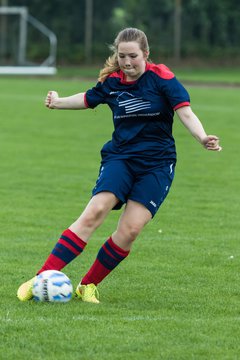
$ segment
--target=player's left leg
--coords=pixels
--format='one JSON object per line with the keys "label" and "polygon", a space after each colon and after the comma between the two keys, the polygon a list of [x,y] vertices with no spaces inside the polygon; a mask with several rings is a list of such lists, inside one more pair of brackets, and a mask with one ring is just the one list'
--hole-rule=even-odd
{"label": "player's left leg", "polygon": [[[107,275],[127,257],[134,241],[145,225],[151,220],[152,216],[151,212],[146,207],[139,203],[131,200],[128,200],[124,211],[119,221],[117,229],[113,234],[103,245],[100,249],[95,261],[78,286],[76,292],[77,296],[81,298],[84,301],[99,303],[99,302],[95,295],[96,287]],[[91,286],[91,291],[89,290]]]}
{"label": "player's left leg", "polygon": [[133,243],[145,225],[152,219],[152,215],[150,211],[146,207],[140,203],[132,200],[128,200],[126,207],[119,221],[117,229],[112,235],[112,239],[115,244],[126,251],[130,251]]}

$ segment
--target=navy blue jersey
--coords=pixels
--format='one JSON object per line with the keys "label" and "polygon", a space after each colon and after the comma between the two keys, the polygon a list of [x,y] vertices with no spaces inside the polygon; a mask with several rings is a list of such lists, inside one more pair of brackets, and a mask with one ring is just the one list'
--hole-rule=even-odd
{"label": "navy blue jersey", "polygon": [[172,160],[176,159],[175,143],[172,134],[172,130],[174,111],[183,106],[190,105],[190,100],[188,92],[169,69],[163,64],[158,65],[147,63],[145,72],[135,81],[129,83],[125,79],[125,74],[121,71],[112,73],[102,82],[98,82],[96,86],[86,92],[85,97],[85,102],[87,107],[94,108],[100,104],[106,104],[111,108],[113,115],[114,131],[112,135],[112,140],[106,143],[102,149],[102,155],[103,159],[108,159],[113,158],[118,159],[142,157],[147,160],[159,159]]}

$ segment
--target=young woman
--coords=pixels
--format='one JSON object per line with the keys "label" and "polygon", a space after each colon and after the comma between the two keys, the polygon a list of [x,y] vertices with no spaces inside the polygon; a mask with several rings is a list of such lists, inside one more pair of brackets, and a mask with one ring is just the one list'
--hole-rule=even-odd
{"label": "young woman", "polygon": [[[44,104],[50,109],[81,109],[94,108],[100,104],[108,104],[113,114],[114,132],[111,140],[104,145],[101,151],[102,161],[99,175],[90,200],[82,214],[68,229],[64,231],[51,253],[38,273],[51,269],[60,270],[82,252],[94,231],[99,227],[112,209],[120,209],[125,204],[117,228],[99,250],[96,259],[77,287],[76,294],[81,300],[88,302],[99,303],[99,298],[97,286],[118,264],[128,256],[134,241],[143,228],[154,216],[167,195],[173,180],[176,160],[175,144],[172,132],[174,110],[182,122],[190,132],[207,150],[220,151],[219,140],[217,136],[207,135],[198,117],[191,111],[189,94],[165,65],[158,65],[148,62],[149,48],[146,36],[142,31],[134,28],[126,28],[119,33],[114,42],[113,49],[113,55],[109,57],[99,77],[99,81],[95,87],[85,92],[67,97],[59,97],[57,91],[49,91]],[[32,288],[34,277],[19,287],[17,295],[22,302],[32,298]]]}

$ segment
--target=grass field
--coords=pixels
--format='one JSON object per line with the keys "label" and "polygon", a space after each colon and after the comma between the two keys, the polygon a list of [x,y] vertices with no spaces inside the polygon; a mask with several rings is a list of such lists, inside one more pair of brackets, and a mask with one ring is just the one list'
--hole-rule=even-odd
{"label": "grass field", "polygon": [[[80,214],[88,200],[98,172],[101,145],[112,135],[111,114],[106,106],[86,111],[50,111],[43,107],[43,100],[48,89],[57,89],[63,97],[88,88],[94,83],[83,81],[54,78],[1,78],[0,79],[0,153],[1,161],[0,182],[1,204],[0,213],[1,229],[0,233],[1,255],[1,332],[0,359],[88,360],[157,359],[165,360],[212,359],[240,359],[240,280],[239,215],[240,209],[239,188],[240,180],[239,157],[239,89],[227,88],[189,87],[193,109],[201,119],[208,133],[220,135],[223,148],[221,153],[207,152],[190,136],[176,118],[174,131],[178,152],[178,162],[175,180],[169,196],[154,219],[144,230],[136,242],[132,254],[99,286],[102,303],[98,306],[79,302],[74,299],[66,304],[20,303],[16,297],[17,288],[24,281],[32,277],[42,264],[61,233]],[[85,252],[64,270],[75,286],[94,260],[98,249],[115,228],[120,212],[112,212],[101,228],[97,230]]]}

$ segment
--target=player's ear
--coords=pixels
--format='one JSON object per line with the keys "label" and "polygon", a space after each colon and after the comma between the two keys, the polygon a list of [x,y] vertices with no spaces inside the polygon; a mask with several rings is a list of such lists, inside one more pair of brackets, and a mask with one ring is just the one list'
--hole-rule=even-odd
{"label": "player's ear", "polygon": [[149,51],[144,51],[144,58],[147,60],[149,56]]}

